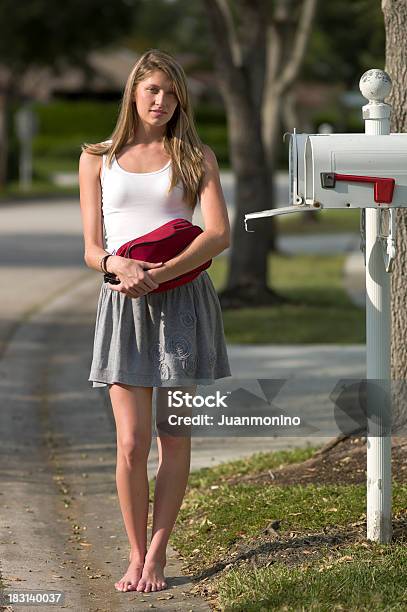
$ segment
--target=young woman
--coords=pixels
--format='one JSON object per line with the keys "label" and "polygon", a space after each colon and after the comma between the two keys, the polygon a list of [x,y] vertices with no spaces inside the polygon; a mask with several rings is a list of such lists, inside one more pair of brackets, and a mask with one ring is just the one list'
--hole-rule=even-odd
{"label": "young woman", "polygon": [[[166,291],[152,293],[161,283],[193,270],[229,247],[230,230],[226,207],[219,179],[219,169],[214,152],[200,141],[195,128],[185,75],[181,66],[167,53],[153,49],[142,55],[128,77],[117,123],[110,140],[91,145],[84,144],[79,164],[80,196],[85,249],[84,260],[90,268],[115,274],[120,284],[102,283],[97,309],[92,363],[89,379],[95,387],[108,387],[117,430],[117,456],[116,479],[120,505],[130,546],[129,568],[115,586],[120,591],[157,591],[166,587],[164,572],[167,544],[185,492],[190,466],[190,435],[165,435],[164,428],[157,431],[159,462],[155,485],[152,536],[147,552],[147,522],[149,505],[147,463],[152,433],[152,393],[156,387],[157,413],[166,414],[168,387],[195,394],[197,384],[210,384],[216,379],[230,376],[220,305],[209,275],[204,270],[195,279]],[[147,233],[176,218],[191,220],[198,198],[204,221],[204,231],[173,259],[159,263],[129,259],[114,254],[122,244]]]}

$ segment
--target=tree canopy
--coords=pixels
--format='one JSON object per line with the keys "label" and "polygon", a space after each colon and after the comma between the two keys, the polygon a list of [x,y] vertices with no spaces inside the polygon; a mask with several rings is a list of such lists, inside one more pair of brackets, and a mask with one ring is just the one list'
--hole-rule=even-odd
{"label": "tree canopy", "polygon": [[57,68],[64,60],[74,64],[83,64],[87,53],[94,48],[104,46],[121,37],[135,26],[139,3],[139,0],[90,0],[64,0],[63,6],[44,0],[32,0],[22,3],[11,0],[0,0],[0,20],[3,25],[0,41],[0,50],[1,64],[14,72],[21,72],[31,66],[50,66]]}

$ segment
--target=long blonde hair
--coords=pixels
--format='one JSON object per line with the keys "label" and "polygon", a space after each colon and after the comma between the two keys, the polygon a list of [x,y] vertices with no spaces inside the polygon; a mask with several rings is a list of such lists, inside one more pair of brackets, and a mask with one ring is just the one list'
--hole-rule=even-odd
{"label": "long blonde hair", "polygon": [[127,80],[116,125],[109,140],[93,144],[84,143],[81,148],[91,154],[98,155],[107,155],[106,162],[110,167],[115,153],[133,139],[138,121],[138,115],[134,98],[135,89],[138,83],[146,78],[155,70],[161,70],[171,79],[178,100],[178,104],[171,118],[166,125],[166,132],[164,138],[164,149],[171,158],[172,166],[172,178],[168,193],[180,182],[183,184],[185,201],[194,209],[196,204],[199,187],[204,173],[204,161],[203,146],[195,128],[193,114],[184,70],[175,60],[172,56],[158,49],[150,49],[141,56],[134,66]]}

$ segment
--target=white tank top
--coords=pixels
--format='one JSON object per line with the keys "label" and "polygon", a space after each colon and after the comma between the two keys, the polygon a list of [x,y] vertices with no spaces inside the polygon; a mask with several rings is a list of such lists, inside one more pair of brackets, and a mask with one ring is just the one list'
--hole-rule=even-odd
{"label": "white tank top", "polygon": [[106,164],[106,154],[102,160],[101,184],[102,188],[102,209],[105,237],[106,250],[113,255],[121,245],[154,229],[175,218],[184,218],[191,222],[193,213],[191,207],[183,198],[182,183],[178,183],[168,195],[167,191],[171,178],[171,159],[161,170],[145,173],[135,173],[124,170],[114,157],[110,169]]}

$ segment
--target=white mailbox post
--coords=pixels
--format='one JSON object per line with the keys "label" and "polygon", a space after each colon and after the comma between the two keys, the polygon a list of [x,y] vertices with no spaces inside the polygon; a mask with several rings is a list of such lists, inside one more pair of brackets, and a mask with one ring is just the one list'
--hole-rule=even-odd
{"label": "white mailbox post", "polygon": [[[386,398],[390,399],[390,280],[389,276],[396,253],[395,236],[395,208],[407,206],[407,134],[390,134],[390,105],[383,102],[391,91],[391,79],[385,71],[373,69],[363,74],[359,83],[361,92],[368,102],[362,109],[365,126],[365,134],[291,134],[289,160],[290,187],[288,207],[262,211],[245,215],[246,231],[254,231],[256,219],[300,211],[313,211],[332,208],[337,209],[360,208],[365,232],[367,378],[380,381]],[[391,515],[391,434],[384,424],[392,418],[388,413],[390,401],[380,403],[368,384],[367,405],[368,434],[367,439],[367,539],[387,543],[392,538]],[[372,420],[376,421],[374,431],[369,428]],[[382,235],[386,220],[387,234]]]}

